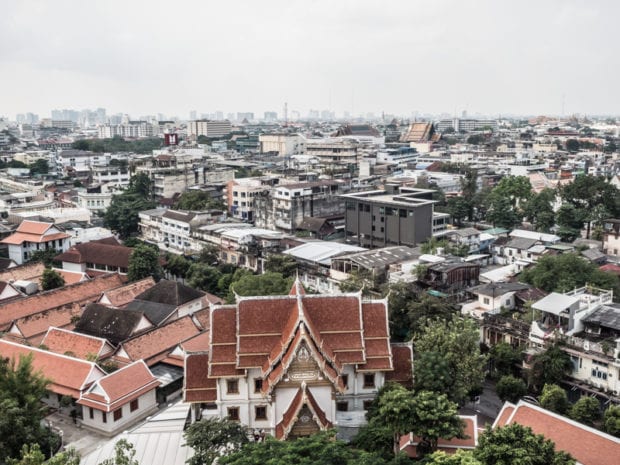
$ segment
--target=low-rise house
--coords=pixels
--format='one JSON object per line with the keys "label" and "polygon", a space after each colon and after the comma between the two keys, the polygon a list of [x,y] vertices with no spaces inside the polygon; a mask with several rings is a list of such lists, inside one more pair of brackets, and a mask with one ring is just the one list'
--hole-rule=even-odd
{"label": "low-rise house", "polygon": [[606,219],[603,224],[603,252],[609,255],[616,257],[620,257],[620,219]]}
{"label": "low-rise house", "polygon": [[91,428],[110,436],[117,434],[156,411],[158,407],[156,399],[156,389],[160,383],[153,375],[143,361],[137,361],[95,381],[92,386],[82,393],[77,402],[83,409],[81,424],[86,427]]}
{"label": "low-rise house", "polygon": [[162,280],[138,295],[124,307],[126,311],[135,311],[142,312],[154,325],[158,326],[165,323],[186,315],[190,315],[208,305],[205,293],[175,281]]}
{"label": "low-rise house", "polygon": [[503,427],[514,423],[531,428],[533,433],[542,435],[555,443],[556,450],[567,452],[581,465],[615,465],[620,454],[620,439],[593,428],[577,422],[566,417],[544,409],[536,405],[521,400],[516,405],[506,402],[493,424],[493,428]]}
{"label": "low-rise house", "polygon": [[32,355],[32,369],[39,372],[50,381],[47,387],[48,394],[43,400],[46,404],[56,408],[60,406],[61,399],[66,396],[76,400],[97,380],[104,377],[106,373],[95,363],[20,344],[2,339],[0,339],[0,356],[5,358],[18,360],[22,357]]}
{"label": "low-rise house", "polygon": [[[453,438],[449,440],[439,439],[437,443],[437,450],[445,452],[447,454],[453,454],[460,450],[467,450],[472,451],[477,447],[479,431],[478,425],[477,416],[459,415],[464,425],[463,434],[464,438]],[[399,443],[400,451],[405,453],[410,458],[414,459],[423,457],[427,451],[426,449],[423,453],[418,453],[417,448],[420,445],[426,446],[420,437],[416,436],[412,433],[409,433],[400,437]]]}
{"label": "low-rise house", "polygon": [[9,258],[18,264],[22,264],[30,259],[34,252],[52,249],[59,251],[65,251],[69,246],[69,235],[57,228],[54,224],[28,220],[23,220],[15,232],[15,233],[3,239],[0,242],[8,246],[9,254]]}
{"label": "low-rise house", "polygon": [[107,290],[103,292],[97,302],[103,305],[118,308],[122,308],[135,299],[134,298],[156,284],[152,277],[148,277],[141,280],[121,286],[117,288]]}
{"label": "low-rise house", "polygon": [[480,269],[480,265],[454,259],[450,259],[428,265],[418,278],[419,282],[438,295],[448,295],[460,297],[464,295],[466,290],[479,283]]}
{"label": "low-rise house", "polygon": [[480,319],[485,313],[498,314],[503,311],[514,310],[516,307],[516,292],[522,290],[529,289],[531,286],[519,283],[490,283],[480,285],[470,289],[469,292],[478,298],[474,301],[463,305],[461,309],[462,313],[470,315]]}
{"label": "low-rise house", "polygon": [[454,243],[457,247],[462,248],[469,254],[478,253],[481,248],[480,231],[474,228],[463,228],[449,231],[446,235],[450,242]]}
{"label": "low-rise house", "polygon": [[68,304],[76,304],[83,305],[97,300],[103,291],[120,286],[123,282],[119,274],[108,274],[90,280],[39,293],[34,295],[9,301],[0,305],[0,331],[5,331],[10,325],[12,321],[31,315]]}
{"label": "low-rise house", "polygon": [[71,272],[87,273],[91,275],[96,275],[108,272],[116,272],[122,274],[128,274],[129,259],[133,249],[122,245],[113,237],[92,241],[72,246],[64,252],[56,256],[55,260],[62,262],[62,269]]}
{"label": "low-rise house", "polygon": [[514,237],[505,241],[499,240],[494,243],[493,250],[495,258],[495,263],[502,265],[509,265],[516,262],[533,263],[533,255],[540,255],[545,251],[545,246],[536,239],[518,237]]}
{"label": "low-rise house", "polygon": [[78,333],[67,329],[50,326],[42,340],[41,345],[51,352],[62,353],[77,358],[91,361],[104,359],[112,354],[114,347],[105,339]]}
{"label": "low-rise house", "polygon": [[84,334],[97,337],[104,338],[115,346],[135,335],[143,332],[153,327],[153,323],[148,320],[142,312],[128,312],[124,310],[116,309],[99,304],[92,303],[87,305],[80,319],[76,324],[75,331]]}

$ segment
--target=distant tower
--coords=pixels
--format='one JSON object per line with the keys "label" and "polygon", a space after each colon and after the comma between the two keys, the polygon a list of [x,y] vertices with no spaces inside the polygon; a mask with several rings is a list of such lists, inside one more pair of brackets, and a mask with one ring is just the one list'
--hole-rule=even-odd
{"label": "distant tower", "polygon": [[284,116],[284,123],[286,127],[288,124],[288,104],[286,101],[284,104],[284,112],[283,110]]}

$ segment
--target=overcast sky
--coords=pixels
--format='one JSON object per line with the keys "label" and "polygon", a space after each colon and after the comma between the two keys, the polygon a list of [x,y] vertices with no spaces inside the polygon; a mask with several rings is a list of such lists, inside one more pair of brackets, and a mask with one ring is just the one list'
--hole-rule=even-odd
{"label": "overcast sky", "polygon": [[559,0],[467,1],[410,0],[400,1],[325,0],[198,1],[115,1],[3,0],[0,18],[0,114],[14,118],[16,113],[35,112],[46,118],[54,108],[106,108],[108,113],[123,112],[134,116],[161,113],[186,117],[192,109],[198,112],[282,111],[284,102],[304,115],[310,109],[407,115],[415,111],[423,113],[516,114],[560,114],[564,103],[565,114],[620,114],[619,80],[620,72],[620,2]]}

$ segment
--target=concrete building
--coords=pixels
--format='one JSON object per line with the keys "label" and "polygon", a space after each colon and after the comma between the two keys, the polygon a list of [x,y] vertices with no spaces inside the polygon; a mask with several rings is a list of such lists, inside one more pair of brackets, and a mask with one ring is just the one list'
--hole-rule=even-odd
{"label": "concrete building", "polygon": [[9,258],[19,265],[24,263],[29,260],[34,252],[52,249],[63,252],[69,248],[69,235],[61,231],[51,223],[45,223],[36,221],[24,220],[13,234],[3,239],[1,243],[8,245],[9,253]]}
{"label": "concrete building", "polygon": [[230,121],[226,120],[221,121],[205,120],[197,120],[193,121],[189,121],[187,127],[187,134],[190,139],[195,139],[199,136],[205,136],[210,138],[215,137],[221,137],[229,135],[231,133],[232,127]]}
{"label": "concrete building", "polygon": [[260,148],[260,153],[276,153],[280,156],[287,156],[305,154],[306,150],[306,139],[302,136],[298,134],[262,134],[259,136]]}
{"label": "concrete building", "polygon": [[325,180],[323,181],[307,182],[279,185],[264,195],[255,196],[254,200],[256,217],[255,222],[256,226],[268,229],[277,229],[293,233],[306,217],[342,216],[344,209],[344,200],[339,196],[347,186],[343,181]]}
{"label": "concrete building", "polygon": [[335,139],[308,139],[306,143],[306,153],[310,156],[317,158],[322,163],[326,165],[357,165],[358,159],[358,150],[359,144],[356,140],[343,138]]}
{"label": "concrete building", "polygon": [[616,257],[620,257],[620,219],[609,219],[604,221],[603,240],[603,252]]}
{"label": "concrete building", "polygon": [[346,202],[345,224],[345,237],[347,241],[368,248],[374,248],[398,245],[405,245],[413,247],[427,240],[432,236],[433,228],[433,209],[432,190],[398,187],[386,184],[386,190],[378,190],[347,194],[340,197]]}
{"label": "concrete building", "polygon": [[495,131],[498,127],[498,123],[497,120],[487,119],[475,119],[455,118],[453,119],[447,119],[441,120],[436,123],[436,128],[439,132],[443,132],[448,129],[452,129],[456,132],[465,131],[463,132],[468,132],[485,128],[490,128]]}
{"label": "concrete building", "polygon": [[279,178],[269,176],[269,177],[235,179],[228,182],[226,191],[228,210],[232,217],[243,221],[254,222],[256,215],[255,210],[256,208],[254,199],[266,191],[270,190],[273,186],[278,184]]}

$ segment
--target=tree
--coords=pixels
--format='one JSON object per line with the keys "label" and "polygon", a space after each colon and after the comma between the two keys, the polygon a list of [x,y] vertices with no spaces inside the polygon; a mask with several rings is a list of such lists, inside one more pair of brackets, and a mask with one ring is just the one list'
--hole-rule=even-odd
{"label": "tree", "polygon": [[[293,464],[304,465],[386,465],[385,461],[375,454],[353,449],[343,442],[334,438],[335,432],[327,431],[300,438],[293,441],[281,441],[268,437],[265,441],[248,443],[242,449],[227,456],[221,457],[217,462],[223,465],[289,465]],[[405,462],[391,462],[395,465]]]}
{"label": "tree", "polygon": [[55,437],[51,435],[50,431],[40,425],[44,412],[40,399],[46,394],[47,380],[32,368],[32,356],[28,355],[17,360],[0,357],[0,463],[5,463],[9,457],[18,457],[24,444],[36,444],[43,450],[48,450]]}
{"label": "tree", "polygon": [[192,189],[183,193],[178,199],[175,205],[175,209],[198,211],[214,209],[226,209],[222,202],[214,199],[209,192],[205,191]]}
{"label": "tree", "polygon": [[579,151],[580,147],[580,144],[578,140],[574,139],[568,139],[566,142],[566,149],[570,152],[574,152],[572,153]]}
{"label": "tree", "polygon": [[375,421],[389,428],[393,439],[393,451],[396,456],[399,451],[399,437],[413,431],[415,414],[415,394],[401,385],[393,385],[391,389],[387,390],[378,398]]}
{"label": "tree", "polygon": [[423,327],[428,319],[434,319],[449,320],[458,312],[458,308],[448,300],[431,296],[423,293],[421,296],[411,300],[407,304],[407,315],[409,319],[409,328],[411,336],[417,334]]}
{"label": "tree", "polygon": [[607,182],[605,178],[601,176],[592,176],[581,174],[576,176],[572,182],[560,188],[560,194],[563,201],[573,206],[576,211],[580,213],[577,215],[585,221],[587,230],[586,238],[590,238],[590,231],[592,222],[596,220],[597,207],[603,207],[610,217],[617,217],[620,213],[620,191],[613,185]]}
{"label": "tree", "polygon": [[620,437],[620,406],[615,405],[611,405],[604,411],[603,424],[603,430],[609,434]]}
{"label": "tree", "polygon": [[459,196],[460,197],[452,197],[447,200],[447,212],[451,215],[455,222],[457,226],[461,226],[464,219],[470,217],[471,206],[471,202],[467,200],[463,197]]}
{"label": "tree", "polygon": [[569,404],[566,392],[559,386],[555,384],[545,384],[540,397],[540,403],[542,407],[553,412],[561,414],[565,414],[569,408]]}
{"label": "tree", "polygon": [[450,364],[441,353],[432,351],[422,353],[416,358],[415,365],[415,390],[426,390],[438,392],[444,392],[455,383]]}
{"label": "tree", "polygon": [[426,445],[426,450],[432,452],[436,451],[439,438],[448,440],[456,437],[463,438],[464,424],[458,415],[458,407],[456,403],[450,401],[446,395],[430,391],[420,391],[413,397],[413,417],[414,425],[411,432],[422,439],[418,447],[418,452],[425,448],[419,446]]}
{"label": "tree", "polygon": [[457,452],[453,454],[447,454],[442,451],[438,451],[429,456],[428,459],[423,463],[426,465],[483,465],[474,456],[472,451],[457,450]]}
{"label": "tree", "polygon": [[74,448],[70,448],[66,451],[58,453],[45,462],[45,455],[41,450],[39,444],[31,444],[29,445],[23,445],[21,452],[21,460],[11,459],[7,460],[9,465],[79,465],[80,461],[80,455]]}
{"label": "tree", "polygon": [[50,268],[45,268],[42,275],[41,280],[41,288],[45,291],[61,287],[65,285],[65,281],[61,274],[54,270]]}
{"label": "tree", "polygon": [[129,258],[128,268],[128,272],[127,276],[129,281],[136,281],[151,276],[158,282],[163,276],[163,271],[159,261],[159,252],[154,248],[147,245],[137,245],[133,250]]}
{"label": "tree", "polygon": [[191,265],[191,262],[181,255],[169,254],[167,258],[166,263],[164,267],[169,274],[178,278],[185,279],[186,276]]}
{"label": "tree", "polygon": [[569,417],[581,423],[591,426],[593,426],[596,421],[600,420],[601,416],[600,403],[595,397],[582,396],[571,408],[569,412]]}
{"label": "tree", "polygon": [[293,284],[293,279],[284,277],[281,273],[268,272],[261,275],[243,275],[239,280],[232,283],[229,289],[238,295],[245,296],[285,295],[288,294]]}
{"label": "tree", "polygon": [[200,289],[210,293],[217,293],[219,288],[218,285],[222,275],[218,269],[205,263],[199,262],[190,265],[186,275],[188,283],[192,287]]}
{"label": "tree", "polygon": [[509,198],[505,197],[490,195],[489,197],[489,201],[486,213],[486,220],[493,224],[494,226],[508,229],[512,229],[516,225],[520,223],[520,219],[516,211]]}
{"label": "tree", "polygon": [[515,403],[527,393],[527,387],[525,383],[521,378],[517,378],[511,375],[501,376],[496,385],[496,391],[498,396],[502,402],[508,401],[514,403]]}
{"label": "tree", "polygon": [[596,265],[574,253],[566,253],[555,256],[542,256],[535,265],[523,271],[520,276],[520,280],[548,292],[565,292],[588,284],[600,288],[614,290],[614,298],[620,290],[620,278],[612,273],[601,271]]}
{"label": "tree", "polygon": [[451,401],[461,403],[467,399],[470,391],[481,386],[484,378],[484,367],[486,363],[485,357],[481,355],[479,344],[479,329],[477,324],[469,318],[456,316],[449,320],[430,320],[414,340],[414,348],[418,357],[427,352],[435,352],[441,355],[447,363],[449,368],[449,383],[441,392],[446,394]]}
{"label": "tree", "polygon": [[267,257],[264,263],[264,272],[278,272],[287,278],[295,275],[298,268],[298,264],[293,257],[289,255],[279,254],[272,254]]}
{"label": "tree", "polygon": [[534,226],[537,231],[541,231],[548,232],[555,223],[555,218],[554,205],[556,198],[556,191],[546,188],[539,193],[532,196],[526,203],[524,207],[524,211],[525,215]]}
{"label": "tree", "polygon": [[573,367],[570,357],[566,352],[564,352],[558,344],[553,344],[544,351],[533,356],[530,362],[530,367],[528,375],[528,385],[537,390],[547,384],[556,384],[561,381],[572,371]]}
{"label": "tree", "polygon": [[505,342],[500,342],[492,347],[490,351],[490,357],[493,373],[498,377],[507,375],[511,375],[515,373],[515,368],[521,361],[521,352],[515,349],[509,344]]}
{"label": "tree", "polygon": [[152,200],[152,184],[150,179],[146,173],[139,173],[131,178],[128,189],[124,192],[118,195],[113,196],[111,203],[106,212],[104,218],[104,225],[109,228],[118,233],[123,239],[127,238],[138,231],[139,217],[139,212],[155,208],[155,204]]}
{"label": "tree", "polygon": [[524,215],[523,208],[532,195],[532,187],[528,178],[524,176],[506,176],[500,180],[498,184],[491,192],[488,197],[488,202],[489,206],[486,217],[488,221],[497,226],[509,229],[520,223]]}
{"label": "tree", "polygon": [[480,437],[478,446],[474,451],[474,457],[484,465],[511,465],[515,464],[540,465],[574,465],[576,461],[565,452],[555,450],[555,444],[541,435],[534,434],[531,428],[515,423],[506,426],[493,429],[488,428]]}
{"label": "tree", "polygon": [[184,434],[186,445],[191,447],[194,451],[194,455],[186,462],[190,465],[210,465],[219,457],[233,453],[241,448],[244,444],[248,442],[248,436],[245,427],[239,423],[227,419],[213,418],[208,418],[191,424],[186,430]]}
{"label": "tree", "polygon": [[485,140],[485,139],[484,135],[479,134],[475,134],[470,136],[467,138],[467,143],[470,144],[474,145],[478,145],[482,144]]}
{"label": "tree", "polygon": [[49,268],[54,266],[55,262],[54,258],[60,253],[55,249],[48,249],[44,250],[38,250],[33,252],[30,256],[29,262],[42,262],[45,266]]}
{"label": "tree", "polygon": [[125,439],[121,439],[116,442],[114,449],[115,454],[114,458],[110,458],[103,461],[100,465],[139,465],[139,461],[134,458],[136,453],[134,445]]}
{"label": "tree", "polygon": [[47,160],[43,159],[39,159],[32,163],[29,167],[32,175],[41,174],[47,174],[49,171],[49,165]]}

